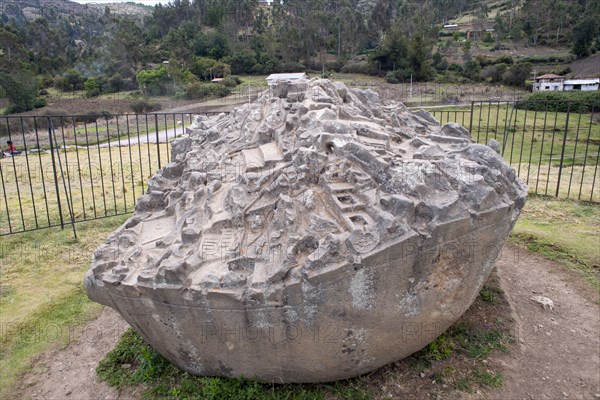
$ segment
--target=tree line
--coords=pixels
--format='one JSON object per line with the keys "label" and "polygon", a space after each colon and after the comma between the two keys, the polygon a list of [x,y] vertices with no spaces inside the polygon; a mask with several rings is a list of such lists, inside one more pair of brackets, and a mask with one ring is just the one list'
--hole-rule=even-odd
{"label": "tree line", "polygon": [[[21,111],[44,105],[39,93],[52,86],[64,91],[84,90],[88,96],[125,90],[139,90],[141,94],[192,97],[203,94],[225,95],[238,81],[234,78],[222,84],[201,88],[202,83],[217,77],[312,70],[322,72],[334,71],[357,72],[386,76],[389,83],[438,79],[499,81],[511,84],[523,84],[528,66],[510,62],[497,63],[470,56],[470,42],[456,33],[445,38],[440,26],[454,18],[469,14],[473,28],[484,27],[487,21],[493,20],[494,36],[483,37],[499,47],[506,41],[532,45],[569,46],[576,57],[582,57],[600,49],[600,1],[588,0],[296,0],[275,1],[272,7],[259,7],[257,0],[173,0],[166,4],[155,6],[146,18],[113,14],[108,7],[102,12],[83,15],[66,15],[50,11],[33,20],[27,19],[19,8],[3,14],[0,23],[0,87],[11,103],[11,111]],[[462,55],[460,63],[447,61],[456,51]]]}

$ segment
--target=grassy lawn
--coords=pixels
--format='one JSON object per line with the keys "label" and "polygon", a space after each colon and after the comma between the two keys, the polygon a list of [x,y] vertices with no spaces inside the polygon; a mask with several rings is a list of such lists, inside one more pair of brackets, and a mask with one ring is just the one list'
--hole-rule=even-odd
{"label": "grassy lawn", "polygon": [[0,383],[0,398],[5,398],[19,376],[28,370],[34,357],[41,352],[53,346],[62,346],[68,343],[73,328],[94,318],[102,308],[88,300],[83,288],[83,277],[91,262],[91,255],[95,249],[109,234],[125,221],[126,217],[116,217],[108,219],[78,224],[79,240],[74,240],[71,230],[50,229],[10,236],[0,237]]}
{"label": "grassy lawn", "polygon": [[597,289],[600,290],[600,205],[570,201],[561,201],[551,198],[532,196],[528,200],[521,216],[515,227],[511,236],[511,241],[528,249],[560,263],[576,271]]}
{"label": "grassy lawn", "polygon": [[[52,167],[52,155],[48,153],[41,153],[4,159],[0,161],[0,172],[6,194],[0,203],[0,234],[8,233],[11,227],[13,231],[33,229],[38,226],[56,225],[60,223],[59,196],[64,221],[70,221],[66,192],[70,194],[71,206],[76,220],[109,216],[132,211],[136,200],[147,190],[148,179],[158,170],[159,149],[154,143],[125,147],[91,147],[87,149],[72,149],[60,152],[60,161],[66,180],[64,185],[57,165],[58,189],[58,197]],[[167,162],[168,152],[167,144],[160,144],[160,157],[164,166]],[[55,163],[60,162],[57,154],[55,152]]]}
{"label": "grassy lawn", "polygon": [[[492,102],[473,107],[472,116],[468,107],[431,108],[427,110],[442,123],[455,122],[468,127],[472,124],[471,134],[478,143],[487,144],[490,139],[495,139],[501,144],[504,159],[514,167],[518,176],[528,184],[530,192],[545,195],[555,195],[560,176],[559,194],[563,197],[573,199],[600,202],[600,191],[598,183],[593,180],[599,176],[597,162],[600,150],[600,122],[589,114],[585,114],[552,112],[540,112],[516,109],[503,103]],[[560,159],[563,154],[562,173]]]}

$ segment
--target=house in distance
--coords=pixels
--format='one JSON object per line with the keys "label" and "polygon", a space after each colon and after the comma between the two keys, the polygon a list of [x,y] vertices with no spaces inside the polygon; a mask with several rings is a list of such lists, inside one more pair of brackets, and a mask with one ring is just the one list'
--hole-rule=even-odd
{"label": "house in distance", "polygon": [[534,79],[533,92],[544,91],[590,91],[599,90],[600,86],[600,78],[576,79],[566,79],[566,77],[553,74],[545,74]]}

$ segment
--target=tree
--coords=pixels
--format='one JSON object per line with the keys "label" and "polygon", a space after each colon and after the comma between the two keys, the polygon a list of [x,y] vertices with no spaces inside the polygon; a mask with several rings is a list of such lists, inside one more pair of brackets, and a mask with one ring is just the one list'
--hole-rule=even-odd
{"label": "tree", "polygon": [[222,78],[227,76],[231,74],[231,69],[229,65],[222,62],[217,61],[211,58],[203,57],[193,62],[188,69],[201,80],[211,80],[216,77],[220,77]]}
{"label": "tree", "polygon": [[471,80],[475,81],[479,79],[480,73],[480,66],[478,62],[473,60],[468,60],[470,61],[465,62],[463,66],[463,76]]}
{"label": "tree", "polygon": [[97,81],[95,77],[91,77],[86,80],[84,84],[85,92],[86,97],[94,97],[99,95],[100,93],[100,86]]}
{"label": "tree", "polygon": [[596,40],[600,41],[599,35],[600,29],[597,17],[591,16],[588,15],[579,22],[573,29],[573,44],[571,50],[573,54],[580,58],[589,55],[589,50],[592,43]]}
{"label": "tree", "polygon": [[144,91],[146,95],[164,95],[169,93],[171,88],[170,88],[172,81],[165,67],[162,67],[156,70],[142,70],[137,75],[137,80],[139,85]]}
{"label": "tree", "polygon": [[56,86],[60,89],[64,91],[69,91],[84,90],[84,84],[85,80],[81,73],[77,70],[73,69],[70,69],[65,72],[61,78],[59,78]]}
{"label": "tree", "polygon": [[30,110],[35,107],[37,90],[37,85],[35,80],[32,75],[23,72],[16,74],[11,74],[0,72],[0,85],[4,90],[10,102],[9,113],[16,112],[21,112]]}
{"label": "tree", "polygon": [[231,66],[231,72],[236,75],[243,74],[252,74],[252,69],[257,62],[255,54],[253,51],[241,48],[239,51],[236,51],[230,56],[223,58],[223,61]]}
{"label": "tree", "polygon": [[422,38],[420,36],[416,36],[412,39],[409,55],[409,60],[410,66],[413,72],[413,79],[417,81],[426,81],[430,79],[434,76],[434,72],[430,62],[428,49]]}
{"label": "tree", "polygon": [[508,68],[503,75],[503,80],[505,84],[515,86],[524,86],[526,80],[530,77],[533,67],[531,63],[516,63]]}

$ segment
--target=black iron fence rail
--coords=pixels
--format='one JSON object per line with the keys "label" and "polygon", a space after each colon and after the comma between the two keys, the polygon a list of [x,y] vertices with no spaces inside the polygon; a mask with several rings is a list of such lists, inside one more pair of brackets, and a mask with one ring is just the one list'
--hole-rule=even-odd
{"label": "black iron fence rail", "polygon": [[427,110],[442,123],[456,122],[468,128],[474,140],[479,143],[486,144],[492,139],[499,142],[502,156],[514,167],[517,175],[529,185],[530,192],[540,195],[600,203],[600,191],[598,187],[598,169],[600,154],[600,113],[595,105],[572,101],[551,102],[547,101],[496,101],[475,101],[466,109],[443,110],[439,109]]}
{"label": "black iron fence rail", "polygon": [[[0,161],[0,176],[2,199],[0,203],[0,235],[24,232],[80,222],[126,214],[133,211],[138,197],[147,190],[150,177],[165,164],[170,162],[170,142],[176,137],[185,133],[185,127],[191,124],[195,114],[187,113],[105,116],[4,117],[0,119],[0,139],[4,152]],[[17,151],[12,155],[8,150],[7,140],[13,143]]]}
{"label": "black iron fence rail", "polygon": [[[0,117],[0,144],[5,151],[10,140],[20,153],[8,155],[0,160],[0,236],[58,226],[63,227],[80,222],[132,213],[139,196],[148,190],[148,180],[170,160],[170,141],[184,133],[196,114],[186,113],[166,114],[36,117]],[[503,156],[514,168],[519,177],[527,182],[532,193],[600,203],[598,179],[600,148],[600,115],[594,107],[582,111],[580,103],[566,103],[566,108],[556,112],[556,104],[548,102],[526,109],[524,103],[516,101],[476,101],[466,108],[444,109],[433,108],[428,111],[442,123],[455,122],[469,128],[476,142],[486,144],[492,139],[498,141]]]}

